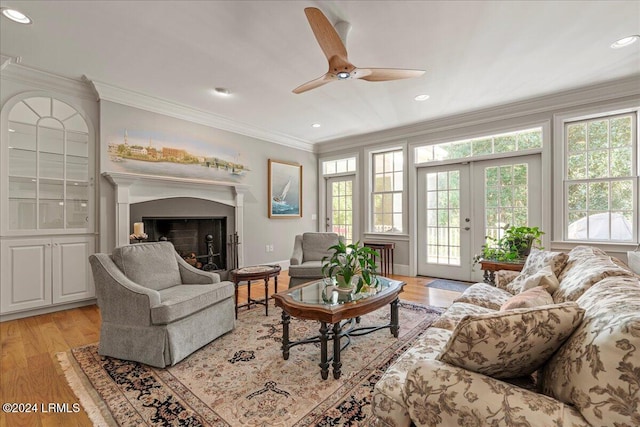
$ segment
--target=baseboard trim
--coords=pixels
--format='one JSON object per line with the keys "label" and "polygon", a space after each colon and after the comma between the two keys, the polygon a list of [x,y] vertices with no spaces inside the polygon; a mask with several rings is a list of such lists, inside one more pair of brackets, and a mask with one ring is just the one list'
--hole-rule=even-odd
{"label": "baseboard trim", "polygon": [[93,299],[86,300],[70,303],[58,305],[39,308],[31,310],[22,311],[9,313],[0,315],[0,323],[2,322],[51,313],[85,306],[90,305],[95,305],[97,301],[94,297]]}
{"label": "baseboard trim", "polygon": [[409,271],[410,273],[410,270],[409,265],[395,264],[393,266],[393,274],[403,275],[406,276],[410,276]]}

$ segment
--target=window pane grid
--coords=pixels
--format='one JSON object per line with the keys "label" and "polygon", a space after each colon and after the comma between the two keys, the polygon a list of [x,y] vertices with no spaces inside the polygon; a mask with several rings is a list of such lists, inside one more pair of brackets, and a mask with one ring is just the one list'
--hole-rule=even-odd
{"label": "window pane grid", "polygon": [[635,114],[623,114],[573,122],[565,124],[565,181],[564,195],[566,234],[567,240],[592,241],[632,241],[637,232],[634,228],[636,223],[638,213],[633,201],[637,199],[637,179],[634,175],[637,170],[633,141],[637,139],[635,126],[636,120]]}
{"label": "window pane grid", "polygon": [[485,168],[485,234],[499,240],[505,228],[509,226],[528,226],[528,167],[526,163],[489,167]]}
{"label": "window pane grid", "polygon": [[356,171],[356,157],[350,157],[350,158],[322,161],[322,167],[323,175],[329,175],[347,173]]}
{"label": "window pane grid", "polygon": [[353,239],[352,190],[352,180],[334,182],[331,184],[332,196],[331,205],[332,203],[332,231],[342,236],[347,244],[353,243]]}
{"label": "window pane grid", "polygon": [[459,141],[449,142],[419,147],[415,147],[415,163],[419,163],[476,157],[489,155],[499,153],[507,153],[541,148],[543,143],[542,138],[542,128],[537,128],[529,129],[497,135],[487,136]]}
{"label": "window pane grid", "polygon": [[387,152],[375,153],[372,157],[373,171],[372,175],[373,179],[372,206],[372,227],[374,232],[403,232],[402,218],[403,216],[402,206],[403,184],[404,177],[403,168],[403,153],[401,149]]}
{"label": "window pane grid", "polygon": [[426,173],[427,224],[426,237],[427,252],[427,263],[434,264],[461,266],[460,218],[459,201],[460,203],[459,171]]}

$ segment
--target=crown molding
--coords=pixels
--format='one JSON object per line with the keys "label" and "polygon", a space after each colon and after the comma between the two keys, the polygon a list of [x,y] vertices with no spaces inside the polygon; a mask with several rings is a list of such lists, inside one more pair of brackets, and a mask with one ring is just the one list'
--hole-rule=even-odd
{"label": "crown molding", "polygon": [[408,125],[366,134],[320,142],[316,144],[316,153],[328,153],[334,151],[373,145],[399,139],[407,139],[419,136],[423,137],[430,134],[503,120],[566,109],[588,104],[610,101],[619,98],[640,96],[640,73],[630,77],[555,93],[538,97],[459,114],[424,121]]}
{"label": "crown molding", "polygon": [[199,110],[163,99],[125,89],[103,82],[91,79],[84,75],[84,78],[92,84],[100,99],[117,103],[140,109],[173,117],[258,139],[309,152],[314,152],[313,144],[284,134],[269,131],[228,119],[218,115]]}
{"label": "crown molding", "polygon": [[0,77],[4,80],[8,80],[27,85],[36,87],[43,90],[48,90],[60,93],[68,96],[89,99],[94,101],[98,98],[91,85],[84,81],[61,76],[42,70],[20,64],[21,58],[1,55],[1,72]]}

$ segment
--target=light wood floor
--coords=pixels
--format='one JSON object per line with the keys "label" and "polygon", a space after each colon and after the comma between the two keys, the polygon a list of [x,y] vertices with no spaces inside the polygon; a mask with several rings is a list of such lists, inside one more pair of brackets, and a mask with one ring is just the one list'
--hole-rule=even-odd
{"label": "light wood floor", "polygon": [[[99,341],[100,313],[96,305],[0,323],[0,403],[36,403],[39,408],[41,403],[67,403],[71,405],[79,402],[67,383],[56,358],[56,353]],[[82,408],[79,413],[49,413],[14,414],[0,413],[0,427],[35,426],[52,426],[67,427],[92,425]],[[417,277],[391,276],[407,282],[400,299],[441,307],[448,307],[460,293],[425,287],[433,279]],[[259,298],[264,295],[264,288],[260,283],[253,282],[251,292],[253,298]],[[288,273],[283,271],[278,280],[278,291],[288,288]],[[240,286],[240,303],[246,296],[246,286]],[[274,292],[273,279],[270,284],[270,293]]]}

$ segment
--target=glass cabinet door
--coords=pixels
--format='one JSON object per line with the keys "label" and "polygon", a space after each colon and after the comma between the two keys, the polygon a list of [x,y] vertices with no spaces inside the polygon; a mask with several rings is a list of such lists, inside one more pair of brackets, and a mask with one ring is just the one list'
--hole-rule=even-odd
{"label": "glass cabinet door", "polygon": [[93,163],[87,124],[77,111],[67,104],[56,99],[45,97],[34,97],[23,100],[14,106],[9,114],[8,132],[8,230],[43,230],[88,229],[92,227],[90,219],[93,187],[92,177]]}

